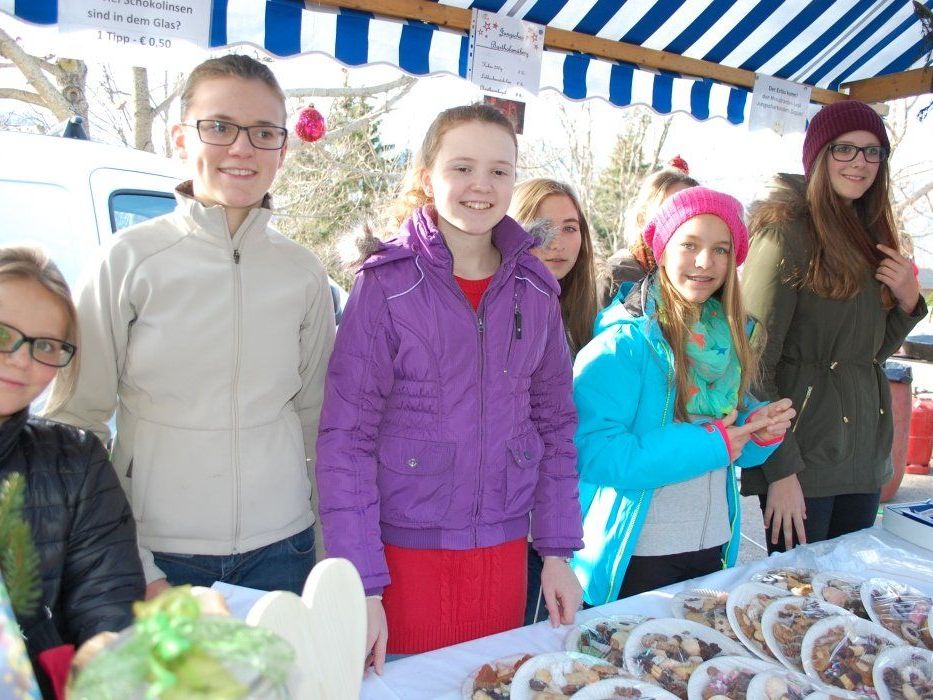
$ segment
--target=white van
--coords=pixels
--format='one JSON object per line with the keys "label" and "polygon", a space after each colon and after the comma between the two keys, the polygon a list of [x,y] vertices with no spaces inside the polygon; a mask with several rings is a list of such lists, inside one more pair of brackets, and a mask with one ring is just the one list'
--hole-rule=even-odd
{"label": "white van", "polygon": [[[42,246],[57,264],[73,290],[85,265],[94,258],[97,248],[120,229],[172,211],[175,206],[174,187],[184,178],[181,163],[151,153],[81,139],[0,131],[0,245],[22,243]],[[338,323],[348,294],[331,279],[331,290]]]}

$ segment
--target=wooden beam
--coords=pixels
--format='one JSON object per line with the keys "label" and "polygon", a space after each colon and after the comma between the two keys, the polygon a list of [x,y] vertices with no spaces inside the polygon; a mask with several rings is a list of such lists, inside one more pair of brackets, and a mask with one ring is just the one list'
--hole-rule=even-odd
{"label": "wooden beam", "polygon": [[856,99],[866,102],[878,102],[901,98],[921,95],[933,92],[933,68],[927,67],[845,83],[840,87],[844,90],[848,88],[848,94],[851,99]]}
{"label": "wooden beam", "polygon": [[[660,70],[683,74],[692,77],[708,78],[723,84],[752,89],[755,81],[754,72],[656,50],[576,32],[546,27],[545,46],[552,49],[586,54],[616,62],[626,62],[648,70]],[[471,10],[443,5],[431,0],[306,0],[306,7],[320,6],[352,9],[399,19],[414,19],[468,32],[471,25]],[[849,99],[846,94],[813,87],[810,101],[825,104]]]}

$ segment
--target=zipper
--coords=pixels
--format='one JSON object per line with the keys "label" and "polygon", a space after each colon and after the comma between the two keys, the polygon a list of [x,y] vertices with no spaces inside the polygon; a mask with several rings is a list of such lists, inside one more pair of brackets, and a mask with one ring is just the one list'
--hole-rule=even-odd
{"label": "zipper", "polygon": [[232,426],[233,458],[232,462],[234,487],[234,531],[233,554],[237,554],[240,537],[241,513],[240,486],[239,416],[238,395],[238,384],[240,364],[242,321],[242,284],[240,268],[240,252],[238,248],[233,250],[235,307],[234,324],[235,348],[234,371],[232,386]]}
{"label": "zipper", "polygon": [[734,467],[730,464],[729,471],[727,477],[733,497],[733,506],[732,513],[730,517],[730,537],[723,549],[722,565],[724,569],[728,568],[728,563],[733,541],[737,520],[740,516],[740,509],[741,505],[738,484],[735,474]]}
{"label": "zipper", "polygon": [[794,425],[792,429],[792,433],[795,433],[809,401],[813,390],[813,385],[809,385],[806,390],[804,398],[802,402],[800,410],[795,420]]}
{"label": "zipper", "polygon": [[504,373],[508,373],[511,362],[514,341],[522,339],[523,328],[522,327],[523,321],[519,301],[518,281],[516,279],[516,287],[513,296],[513,322],[512,331],[509,335],[509,340],[505,362],[505,366]]}

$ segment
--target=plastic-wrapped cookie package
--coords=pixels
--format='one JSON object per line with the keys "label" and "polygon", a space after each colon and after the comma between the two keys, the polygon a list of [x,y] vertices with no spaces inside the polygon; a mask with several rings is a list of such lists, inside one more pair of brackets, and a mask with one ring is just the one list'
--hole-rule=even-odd
{"label": "plastic-wrapped cookie package", "polygon": [[878,578],[872,578],[863,583],[861,589],[862,600],[871,620],[880,624],[906,641],[909,645],[933,649],[933,639],[930,628],[930,617],[933,610],[933,600],[922,592],[908,585],[893,580]]}
{"label": "plastic-wrapped cookie package", "polygon": [[880,700],[927,700],[933,697],[933,651],[909,647],[893,647],[882,652],[877,658],[873,668],[873,679]]}
{"label": "plastic-wrapped cookie package", "polygon": [[639,615],[617,615],[592,619],[579,625],[571,630],[565,639],[564,650],[587,654],[606,661],[620,668],[624,666],[624,646],[631,631],[649,618]]}
{"label": "plastic-wrapped cookie package", "polygon": [[759,673],[777,668],[774,664],[750,657],[720,656],[703,663],[693,673],[688,682],[688,700],[746,700],[748,688],[753,678]]}
{"label": "plastic-wrapped cookie package", "polygon": [[602,680],[582,689],[572,696],[572,700],[617,700],[630,698],[640,700],[677,700],[677,696],[673,695],[657,685],[644,681],[623,677]]}
{"label": "plastic-wrapped cookie package", "polygon": [[519,667],[532,658],[532,654],[517,654],[492,661],[483,665],[467,677],[462,687],[461,695],[463,700],[506,700],[510,698],[510,691],[513,678]]}
{"label": "plastic-wrapped cookie package", "polygon": [[814,624],[804,637],[801,655],[806,676],[833,688],[831,692],[844,698],[877,697],[872,672],[875,660],[887,648],[905,645],[904,641],[880,625],[852,615],[828,617]]}
{"label": "plastic-wrapped cookie package", "polygon": [[683,700],[687,699],[687,686],[690,676],[699,665],[712,658],[724,655],[748,656],[746,650],[738,643],[706,626],[687,620],[665,618],[647,621],[633,630],[625,644],[625,667],[633,676],[654,682]]}
{"label": "plastic-wrapped cookie package", "polygon": [[534,656],[527,661],[517,670],[513,679],[510,694],[511,700],[557,700],[561,698],[568,698],[586,686],[620,674],[620,668],[590,656],[573,652],[557,652]]}
{"label": "plastic-wrapped cookie package", "polygon": [[843,572],[828,571],[815,573],[812,583],[814,591],[814,595],[831,604],[842,608],[862,618],[870,619],[861,598],[861,587],[865,579],[857,575]]}
{"label": "plastic-wrapped cookie package", "polygon": [[742,643],[757,656],[767,661],[777,661],[767,647],[762,626],[762,616],[767,606],[774,601],[787,596],[787,591],[777,587],[754,582],[738,585],[729,595],[727,602],[727,610],[728,620]]}
{"label": "plastic-wrapped cookie package", "polygon": [[766,609],[762,618],[762,627],[767,645],[772,654],[788,669],[802,673],[801,651],[803,639],[807,631],[818,621],[834,615],[851,615],[845,609],[825,602],[813,596],[809,597],[788,596],[774,601]]}
{"label": "plastic-wrapped cookie package", "polygon": [[758,673],[752,680],[747,691],[747,700],[803,700],[811,693],[815,692],[816,686],[805,675],[782,668],[777,668]]}
{"label": "plastic-wrapped cookie package", "polygon": [[709,589],[692,589],[676,593],[671,602],[672,613],[676,617],[697,622],[724,634],[734,640],[739,641],[729,622],[726,610],[727,592]]}
{"label": "plastic-wrapped cookie package", "polygon": [[812,580],[816,572],[809,569],[789,567],[777,567],[755,573],[750,580],[756,582],[777,587],[782,589],[793,595],[806,596],[813,594]]}

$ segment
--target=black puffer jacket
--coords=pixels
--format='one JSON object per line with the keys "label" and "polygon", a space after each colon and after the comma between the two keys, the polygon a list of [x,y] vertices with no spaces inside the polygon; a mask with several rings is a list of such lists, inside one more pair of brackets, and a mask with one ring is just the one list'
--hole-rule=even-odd
{"label": "black puffer jacket", "polygon": [[36,614],[18,620],[27,638],[27,646],[33,661],[42,650],[63,644],[79,645],[100,631],[118,631],[132,623],[131,603],[144,597],[145,585],[137,548],[135,524],[130,507],[102,445],[94,435],[66,425],[30,416],[25,409],[0,424],[0,483],[16,471],[26,476],[25,518],[30,525],[41,563],[42,597]]}

